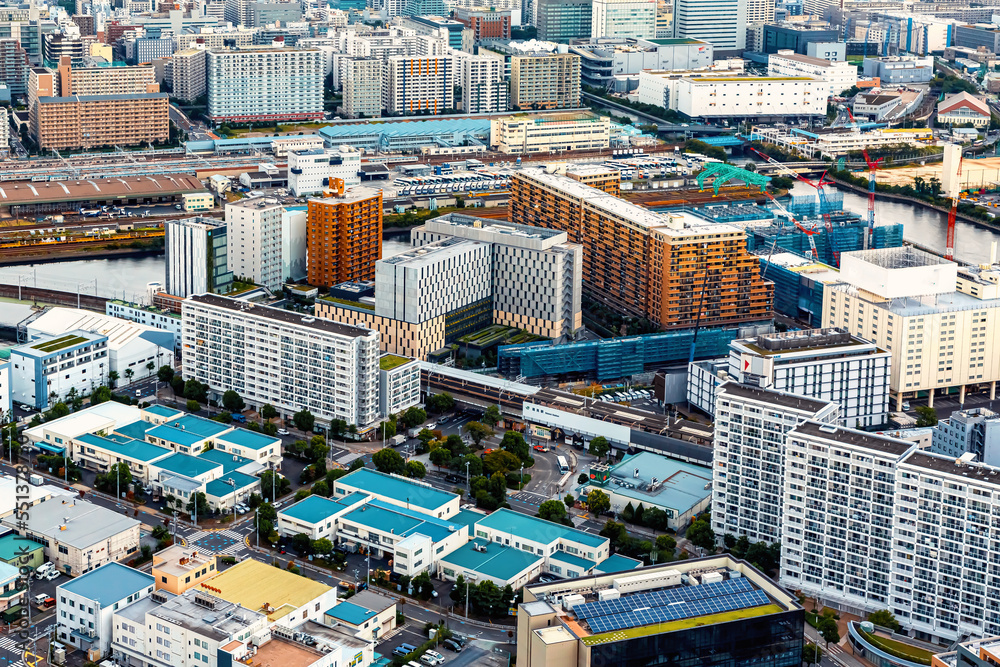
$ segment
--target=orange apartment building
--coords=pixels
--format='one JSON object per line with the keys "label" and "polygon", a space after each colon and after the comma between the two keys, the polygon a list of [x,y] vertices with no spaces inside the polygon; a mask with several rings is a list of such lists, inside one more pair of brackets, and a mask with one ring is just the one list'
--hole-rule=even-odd
{"label": "orange apartment building", "polygon": [[381,258],[382,224],[382,191],[366,187],[355,187],[345,192],[342,181],[334,179],[332,196],[307,200],[307,282],[313,286],[326,287],[349,281],[373,280],[375,275],[375,262]]}
{"label": "orange apartment building", "polygon": [[112,95],[57,97],[39,97],[28,114],[32,133],[41,150],[111,146],[128,146],[167,141],[169,137],[168,110],[168,95],[163,93],[132,95]]}
{"label": "orange apartment building", "polygon": [[647,318],[665,329],[724,326],[772,319],[773,284],[760,278],[759,260],[747,251],[744,231],[730,225],[712,223],[688,214],[659,214],[616,197],[613,179],[601,180],[590,170],[587,180],[604,187],[598,189],[569,176],[547,173],[540,169],[525,169],[513,175],[509,219],[522,224],[568,231],[570,242],[583,245],[583,292],[621,313]]}

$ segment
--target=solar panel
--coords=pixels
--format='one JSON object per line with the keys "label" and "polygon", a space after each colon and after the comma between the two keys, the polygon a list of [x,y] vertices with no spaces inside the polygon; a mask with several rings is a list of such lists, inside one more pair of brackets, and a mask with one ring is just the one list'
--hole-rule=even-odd
{"label": "solar panel", "polygon": [[740,578],[698,586],[689,586],[667,590],[635,594],[613,600],[593,602],[575,606],[573,610],[578,619],[582,619],[623,613],[639,608],[664,606],[680,601],[687,601],[729,595],[752,590],[752,586],[746,578]]}
{"label": "solar panel", "polygon": [[669,606],[653,607],[641,607],[618,614],[594,617],[587,621],[592,631],[596,634],[659,623],[770,604],[770,599],[762,590],[750,591],[689,601],[680,601]]}

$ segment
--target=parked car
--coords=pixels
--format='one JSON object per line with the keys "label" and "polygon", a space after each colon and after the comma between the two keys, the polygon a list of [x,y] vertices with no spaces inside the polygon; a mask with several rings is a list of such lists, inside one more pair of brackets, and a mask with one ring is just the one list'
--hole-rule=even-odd
{"label": "parked car", "polygon": [[279,435],[286,436],[290,434],[288,430],[283,428],[279,428],[277,431],[278,436]]}
{"label": "parked car", "polygon": [[393,649],[393,655],[402,657],[416,650],[417,647],[411,644],[404,643]]}
{"label": "parked car", "polygon": [[549,450],[548,449],[545,445],[537,444],[532,447],[536,451],[542,452],[546,452]]}
{"label": "parked car", "polygon": [[454,640],[449,638],[442,642],[442,646],[456,653],[461,652],[462,648],[461,644]]}
{"label": "parked car", "polygon": [[60,577],[61,573],[57,570],[53,569],[41,577],[46,580],[51,581],[56,579]]}
{"label": "parked car", "polygon": [[420,661],[428,665],[438,665],[444,663],[444,658],[442,654],[432,650],[428,650],[421,656]]}
{"label": "parked car", "polygon": [[452,483],[460,483],[463,481],[461,477],[455,474],[448,474],[445,478],[447,482]]}

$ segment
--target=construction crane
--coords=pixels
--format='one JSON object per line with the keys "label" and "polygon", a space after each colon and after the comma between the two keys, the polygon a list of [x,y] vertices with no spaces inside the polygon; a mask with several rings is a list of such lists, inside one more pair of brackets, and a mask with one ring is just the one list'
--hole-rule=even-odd
{"label": "construction crane", "polygon": [[868,218],[867,219],[868,229],[864,239],[864,249],[870,249],[874,243],[875,211],[876,172],[884,157],[873,161],[869,156],[866,149],[862,151],[862,153],[869,170]]}
{"label": "construction crane", "polygon": [[768,197],[777,208],[793,222],[794,226],[806,235],[809,243],[811,253],[814,259],[819,261],[818,253],[815,241],[812,237],[821,231],[814,226],[807,228],[796,220],[792,214],[782,205],[777,200],[774,196],[766,192],[764,194]]}
{"label": "construction crane", "polygon": [[[962,160],[963,156],[959,147],[959,155],[957,163],[957,170],[955,176],[955,180],[951,187],[952,201],[948,217],[945,257],[948,260],[954,261],[955,231],[955,227],[957,210],[961,189],[960,183],[961,179]],[[949,162],[945,162],[946,167]]]}

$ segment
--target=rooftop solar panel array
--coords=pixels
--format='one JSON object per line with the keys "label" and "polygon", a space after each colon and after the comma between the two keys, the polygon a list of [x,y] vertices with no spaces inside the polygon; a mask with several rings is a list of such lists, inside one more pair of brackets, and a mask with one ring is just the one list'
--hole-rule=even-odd
{"label": "rooftop solar panel array", "polygon": [[629,595],[613,600],[599,601],[577,605],[572,609],[578,620],[619,614],[646,607],[661,607],[679,602],[701,600],[747,592],[753,589],[752,584],[745,577],[720,582],[695,586],[687,586],[655,592]]}
{"label": "rooftop solar panel array", "polygon": [[592,631],[596,634],[659,623],[770,604],[770,599],[763,591],[755,590],[730,595],[687,601],[677,601],[666,606],[638,608],[628,612],[591,618],[587,621]]}

